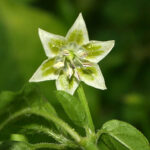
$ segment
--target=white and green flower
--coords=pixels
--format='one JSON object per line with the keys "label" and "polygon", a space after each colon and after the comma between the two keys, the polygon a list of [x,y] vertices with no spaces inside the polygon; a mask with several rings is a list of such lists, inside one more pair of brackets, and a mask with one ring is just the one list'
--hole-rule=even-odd
{"label": "white and green flower", "polygon": [[47,57],[48,57],[41,65],[34,74],[29,81],[32,82],[38,82],[48,80],[56,80],[56,84],[57,90],[62,90],[67,92],[73,94],[79,85],[80,81],[82,81],[89,85],[99,89],[106,89],[105,82],[103,76],[99,67],[97,63],[101,60],[110,52],[114,45],[114,40],[108,41],[89,41],[88,33],[86,27],[82,14],[79,15],[75,22],[65,37],[49,33],[39,28],[39,35]]}

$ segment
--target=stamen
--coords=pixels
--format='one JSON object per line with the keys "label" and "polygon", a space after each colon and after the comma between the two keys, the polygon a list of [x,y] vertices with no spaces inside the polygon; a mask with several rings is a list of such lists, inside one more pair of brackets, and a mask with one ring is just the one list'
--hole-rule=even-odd
{"label": "stamen", "polygon": [[67,50],[63,50],[63,54],[64,56],[68,56],[69,55],[69,51]]}
{"label": "stamen", "polygon": [[57,62],[56,65],[55,63],[53,67],[57,69],[62,68],[60,67],[64,67],[64,62]]}
{"label": "stamen", "polygon": [[80,82],[80,77],[76,69],[74,75]]}
{"label": "stamen", "polygon": [[88,62],[84,62],[83,65],[85,67],[90,67],[91,65],[92,64]]}
{"label": "stamen", "polygon": [[69,65],[67,62],[67,75],[69,78],[70,79],[71,78],[73,74],[73,70]]}

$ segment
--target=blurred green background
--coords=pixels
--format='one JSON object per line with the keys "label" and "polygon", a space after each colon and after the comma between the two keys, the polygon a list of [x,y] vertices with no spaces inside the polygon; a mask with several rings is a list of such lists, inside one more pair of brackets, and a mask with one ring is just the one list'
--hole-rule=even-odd
{"label": "blurred green background", "polygon": [[[103,73],[106,83],[108,89],[104,91],[98,90],[88,86],[84,85],[85,90],[94,121],[97,129],[106,121],[113,119],[119,119],[130,123],[142,131],[150,141],[150,61],[150,0],[71,0],[0,0],[0,91],[9,90],[16,91],[22,88],[23,85],[27,83],[29,79],[38,67],[46,57],[37,33],[39,27],[47,31],[57,34],[65,35],[68,30],[71,26],[80,12],[82,12],[89,32],[89,36],[91,40],[115,40],[116,44],[115,47],[109,55],[103,60],[99,64]],[[55,89],[55,81],[49,81],[47,82],[37,83],[37,85],[45,96],[55,105],[57,111],[61,111],[58,103],[53,93]]]}

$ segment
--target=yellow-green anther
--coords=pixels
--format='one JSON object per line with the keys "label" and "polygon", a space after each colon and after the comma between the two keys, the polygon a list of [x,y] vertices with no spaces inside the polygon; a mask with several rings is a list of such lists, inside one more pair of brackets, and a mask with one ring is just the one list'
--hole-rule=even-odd
{"label": "yellow-green anther", "polygon": [[64,67],[64,62],[59,62],[55,63],[53,67],[57,69],[62,68],[60,67]]}
{"label": "yellow-green anther", "polygon": [[69,78],[70,79],[71,78],[73,74],[73,70],[70,66],[68,62],[67,65],[67,72],[66,70],[67,75]]}

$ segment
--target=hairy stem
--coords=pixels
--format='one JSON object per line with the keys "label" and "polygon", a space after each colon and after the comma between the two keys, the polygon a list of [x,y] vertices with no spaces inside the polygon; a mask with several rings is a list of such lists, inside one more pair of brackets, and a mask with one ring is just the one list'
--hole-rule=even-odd
{"label": "hairy stem", "polygon": [[74,141],[68,139],[62,135],[57,133],[50,129],[46,127],[40,125],[32,124],[34,125],[25,126],[25,129],[28,129],[33,130],[37,132],[41,132],[51,137],[57,141],[58,142],[62,144],[65,144],[69,147],[77,147],[76,143],[72,142]]}
{"label": "hairy stem", "polygon": [[2,130],[5,126],[6,125],[11,121],[17,118],[22,115],[27,114],[29,112],[30,108],[25,108],[27,109],[24,109],[20,111],[15,113],[9,117],[2,123],[0,125],[0,130]]}
{"label": "hairy stem", "polygon": [[33,114],[44,117],[46,119],[50,121],[54,121],[53,122],[61,127],[73,137],[76,142],[80,142],[81,138],[75,130],[73,129],[66,123],[62,120],[57,117],[52,115],[48,115],[47,113],[43,112],[41,112],[35,109],[35,110],[30,108],[26,108],[24,109],[19,111],[15,113],[5,120],[0,126],[0,130],[11,121],[23,115],[28,114]]}
{"label": "hairy stem", "polygon": [[39,143],[37,144],[29,144],[29,146],[30,146],[32,150],[37,150],[35,149],[43,148],[56,149],[61,149],[61,150],[66,148],[66,145],[62,144],[46,143]]}
{"label": "hairy stem", "polygon": [[68,132],[68,135],[69,133],[72,137],[72,139],[73,137],[76,142],[80,142],[81,138],[79,134],[66,123],[62,120],[57,117],[52,115],[48,115],[47,113],[37,112],[39,111],[33,111],[32,109],[31,113],[33,113],[33,114],[41,116],[51,121],[52,121],[61,127],[66,131]]}

